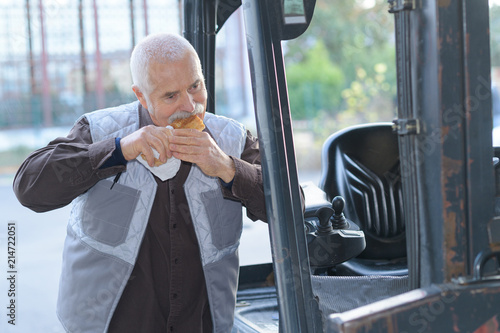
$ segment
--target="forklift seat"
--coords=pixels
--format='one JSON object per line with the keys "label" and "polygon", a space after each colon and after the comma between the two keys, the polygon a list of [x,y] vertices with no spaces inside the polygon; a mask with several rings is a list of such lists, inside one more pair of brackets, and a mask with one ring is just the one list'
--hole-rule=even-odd
{"label": "forklift seat", "polygon": [[[326,193],[328,200],[332,200],[335,196],[340,195],[345,198],[346,204],[344,212],[345,217],[355,223],[364,231],[366,240],[366,248],[359,256],[345,263],[355,275],[402,275],[407,274],[406,258],[406,243],[398,143],[397,135],[393,132],[391,123],[376,123],[349,127],[330,136],[324,144],[322,154],[322,173],[319,187]],[[385,262],[390,265],[380,265]]]}

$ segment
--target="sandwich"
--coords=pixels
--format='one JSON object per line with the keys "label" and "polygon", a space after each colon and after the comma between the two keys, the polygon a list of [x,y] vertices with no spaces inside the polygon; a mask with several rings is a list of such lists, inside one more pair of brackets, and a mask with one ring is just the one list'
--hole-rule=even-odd
{"label": "sandwich", "polygon": [[202,131],[205,127],[205,126],[202,120],[196,115],[192,115],[192,116],[186,118],[178,119],[172,122],[170,126],[171,126],[175,129],[195,129],[199,131]]}

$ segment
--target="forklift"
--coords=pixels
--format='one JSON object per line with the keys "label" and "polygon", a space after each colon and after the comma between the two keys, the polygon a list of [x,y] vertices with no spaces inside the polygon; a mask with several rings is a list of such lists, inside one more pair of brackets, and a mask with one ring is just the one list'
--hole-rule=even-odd
{"label": "forklift", "polygon": [[[233,332],[473,332],[500,332],[500,149],[492,146],[492,116],[488,0],[461,1],[453,0],[388,0],[387,10],[394,15],[398,93],[398,115],[392,123],[360,124],[332,134],[324,144],[322,155],[322,173],[320,184],[299,184],[283,56],[282,41],[297,38],[307,29],[314,14],[315,0],[183,0],[184,35],[200,54],[209,98],[207,110],[215,110],[215,46],[217,34],[234,11],[242,6],[258,135],[261,149],[266,204],[273,263],[241,267],[240,280]],[[300,190],[304,192],[305,206],[303,210]]]}

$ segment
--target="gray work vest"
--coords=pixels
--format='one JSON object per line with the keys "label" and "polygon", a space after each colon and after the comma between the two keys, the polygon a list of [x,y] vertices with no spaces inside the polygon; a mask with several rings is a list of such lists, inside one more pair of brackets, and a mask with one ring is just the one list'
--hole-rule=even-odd
{"label": "gray work vest", "polygon": [[[122,173],[118,183],[111,188],[113,177],[99,181],[93,187],[73,201],[64,248],[57,309],[58,316],[67,332],[105,332],[134,266],[148,220],[156,192],[157,185],[152,174],[137,161],[128,161],[126,172]],[[230,332],[233,324],[239,264],[238,249],[242,226],[242,205],[238,202],[223,198],[218,179],[207,176],[194,164],[183,187],[190,207],[185,207],[191,215],[199,245],[214,328],[214,332]],[[84,115],[88,120],[93,142],[115,137],[123,137],[139,128],[138,101],[126,105],[97,111]],[[242,125],[227,118],[206,113],[204,122],[220,148],[228,155],[240,157],[245,145],[246,131]]]}

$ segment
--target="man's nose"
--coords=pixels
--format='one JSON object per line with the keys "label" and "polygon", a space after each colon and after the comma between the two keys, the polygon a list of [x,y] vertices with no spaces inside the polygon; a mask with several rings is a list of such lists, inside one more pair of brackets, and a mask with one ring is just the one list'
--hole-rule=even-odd
{"label": "man's nose", "polygon": [[187,112],[194,112],[196,103],[193,96],[190,94],[188,93],[184,93],[181,99],[181,110]]}

